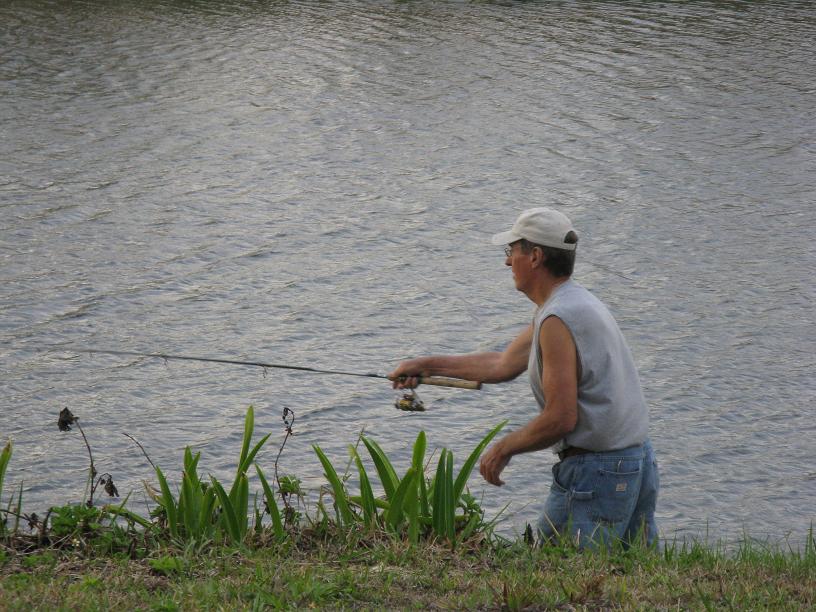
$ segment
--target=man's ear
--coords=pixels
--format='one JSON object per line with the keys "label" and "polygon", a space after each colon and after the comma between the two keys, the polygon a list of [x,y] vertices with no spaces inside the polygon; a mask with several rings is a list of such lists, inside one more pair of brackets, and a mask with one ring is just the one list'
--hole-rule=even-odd
{"label": "man's ear", "polygon": [[532,262],[533,267],[537,267],[542,266],[546,260],[543,250],[539,246],[534,246],[531,252],[532,258]]}

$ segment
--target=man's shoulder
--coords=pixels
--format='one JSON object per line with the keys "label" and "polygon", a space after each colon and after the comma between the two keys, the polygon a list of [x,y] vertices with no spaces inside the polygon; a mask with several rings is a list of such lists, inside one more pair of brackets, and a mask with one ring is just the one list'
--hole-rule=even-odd
{"label": "man's shoulder", "polygon": [[553,307],[584,308],[590,308],[605,307],[599,298],[581,284],[573,280],[568,280],[560,289],[557,293],[553,302]]}
{"label": "man's shoulder", "polygon": [[593,293],[575,281],[571,281],[568,286],[563,287],[549,308],[549,314],[560,318],[571,327],[576,325],[587,326],[592,326],[611,317],[611,313],[602,301]]}

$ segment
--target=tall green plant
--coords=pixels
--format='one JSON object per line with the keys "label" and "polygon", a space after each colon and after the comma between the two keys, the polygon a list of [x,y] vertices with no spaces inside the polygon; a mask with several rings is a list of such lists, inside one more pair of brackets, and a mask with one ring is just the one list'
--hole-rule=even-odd
{"label": "tall green plant", "polygon": [[0,501],[2,498],[3,487],[5,475],[12,453],[12,442],[9,440],[0,454]]}
{"label": "tall green plant", "polygon": [[380,525],[393,532],[400,533],[406,528],[410,542],[417,542],[422,535],[431,533],[455,543],[470,536],[481,527],[488,528],[482,521],[483,513],[474,499],[465,493],[466,483],[482,451],[507,423],[503,422],[491,430],[472,451],[455,479],[453,469],[453,453],[442,448],[434,479],[429,483],[425,476],[426,434],[421,430],[413,446],[411,464],[401,479],[392,463],[379,445],[373,440],[363,436],[362,440],[373,462],[385,494],[381,499],[374,496],[369,476],[355,447],[350,447],[350,452],[358,470],[361,495],[350,495],[326,456],[316,445],[315,450],[330,482],[341,522],[348,523],[361,520],[360,516],[352,510],[355,506],[362,509],[362,519],[367,526]]}
{"label": "tall green plant", "polygon": [[174,538],[180,537],[178,522],[178,504],[170,489],[169,485],[160,467],[156,466],[156,473],[162,495],[154,496],[154,500],[158,503],[164,513],[170,534]]}
{"label": "tall green plant", "polygon": [[[0,502],[2,502],[3,486],[6,472],[12,453],[12,442],[9,440],[0,454]],[[2,516],[0,519],[0,535],[5,534],[6,516]]]}
{"label": "tall green plant", "polygon": [[385,491],[386,498],[390,500],[393,496],[398,486],[399,481],[394,468],[390,461],[384,452],[376,442],[366,437],[361,438],[368,451],[374,463],[382,484]]}
{"label": "tall green plant", "polygon": [[491,430],[479,443],[472,451],[463,465],[453,485],[453,498],[458,501],[461,498],[471,473],[477,461],[486,447],[501,430],[506,425],[507,421],[503,421]]}
{"label": "tall green plant", "polygon": [[376,524],[377,516],[376,502],[367,472],[355,447],[350,445],[349,449],[351,454],[358,469],[361,494],[359,503],[363,510],[364,521],[367,527],[371,527]]}
{"label": "tall green plant", "polygon": [[270,515],[275,536],[279,540],[285,539],[285,532],[282,519],[279,508],[277,504],[275,496],[263,472],[259,465],[255,464],[256,470],[263,489],[266,506],[267,511]]}
{"label": "tall green plant", "polygon": [[355,521],[355,517],[348,504],[347,495],[344,486],[332,464],[318,445],[313,445],[313,449],[323,466],[325,475],[332,487],[335,506],[337,510],[339,523],[349,525]]}
{"label": "tall green plant", "polygon": [[185,450],[184,467],[178,505],[178,514],[184,527],[185,534],[188,539],[200,540],[211,539],[215,532],[213,519],[216,503],[216,496],[213,489],[199,479],[197,468],[200,457],[200,452],[193,455],[188,446]]}
{"label": "tall green plant", "polygon": [[185,541],[198,541],[212,539],[219,534],[232,543],[239,544],[244,541],[249,530],[250,518],[249,488],[247,471],[259,451],[268,439],[270,434],[265,436],[252,447],[251,442],[254,430],[254,408],[249,406],[245,420],[244,433],[236,476],[228,493],[219,481],[210,475],[209,482],[201,480],[197,471],[200,453],[193,454],[189,447],[185,449],[184,466],[178,499],[173,494],[165,476],[160,468],[155,467],[161,493],[153,497],[164,512],[171,537]]}
{"label": "tall green plant", "polygon": [[453,541],[455,530],[455,517],[456,501],[453,496],[454,488],[453,475],[453,456],[451,451],[444,448],[441,452],[433,485],[433,530],[438,535]]}

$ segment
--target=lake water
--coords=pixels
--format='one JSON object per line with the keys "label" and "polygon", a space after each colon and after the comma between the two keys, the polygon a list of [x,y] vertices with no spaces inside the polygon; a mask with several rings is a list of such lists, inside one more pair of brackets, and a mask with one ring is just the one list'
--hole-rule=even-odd
{"label": "lake water", "polygon": [[[409,415],[393,409],[395,394],[384,381],[160,360],[80,355],[66,347],[153,351],[385,373],[405,356],[501,349],[530,320],[533,305],[515,290],[501,250],[488,242],[526,207],[552,204],[569,215],[581,234],[576,277],[612,308],[636,356],[652,417],[651,434],[663,472],[659,514],[662,535],[803,540],[816,515],[814,244],[816,177],[816,6],[811,2],[42,2],[6,0],[0,7],[0,436],[15,440],[6,493],[22,480],[26,511],[81,499],[87,462],[80,434],[57,431],[57,413],[65,405],[80,417],[101,472],[110,472],[137,509],[143,508],[142,482],[152,471],[125,431],[139,440],[155,462],[177,476],[185,444],[202,451],[202,470],[229,479],[236,463],[246,407],[255,405],[258,433],[273,433],[258,461],[270,471],[283,435],[282,408],[294,409],[297,421],[279,466],[314,492],[325,480],[310,445],[319,444],[341,467],[362,428],[405,468],[416,432],[426,429],[430,447],[450,447],[459,463],[491,426],[506,418],[517,428],[536,412],[526,379],[474,391],[420,388],[428,412]],[[469,484],[491,514],[511,501],[502,530],[512,534],[534,520],[549,487],[552,455],[545,451],[513,459],[501,490],[484,485],[476,473]]]}

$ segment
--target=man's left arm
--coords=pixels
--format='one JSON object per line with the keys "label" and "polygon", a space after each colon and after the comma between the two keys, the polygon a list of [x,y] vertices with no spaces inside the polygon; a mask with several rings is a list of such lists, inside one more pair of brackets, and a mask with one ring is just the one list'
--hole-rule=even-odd
{"label": "man's left arm", "polygon": [[497,486],[504,484],[499,476],[514,455],[543,449],[553,445],[575,429],[577,421],[577,351],[571,334],[561,319],[551,315],[542,324],[538,341],[541,347],[542,363],[542,387],[546,400],[545,408],[523,427],[507,435],[492,446],[481,458],[480,471],[485,480]]}

